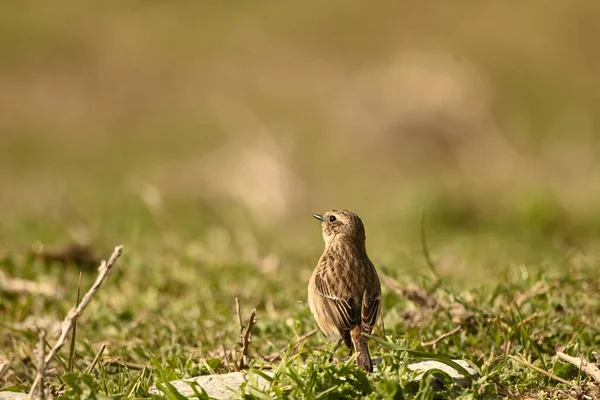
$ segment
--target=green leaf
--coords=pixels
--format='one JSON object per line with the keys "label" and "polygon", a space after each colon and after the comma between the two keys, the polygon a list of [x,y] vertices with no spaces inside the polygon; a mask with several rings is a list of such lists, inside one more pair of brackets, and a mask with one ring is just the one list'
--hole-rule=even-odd
{"label": "green leaf", "polygon": [[459,364],[447,357],[433,353],[404,348],[404,347],[375,336],[366,335],[371,339],[382,346],[392,350],[399,351],[403,351],[414,357],[418,359],[427,360],[431,360],[438,361],[447,365],[454,369],[466,378],[470,378],[471,374],[463,367]]}
{"label": "green leaf", "polygon": [[269,395],[262,392],[251,386],[247,386],[249,387],[247,388],[251,395],[259,398],[265,400],[269,400],[273,399]]}
{"label": "green leaf", "polygon": [[168,399],[173,400],[187,400],[187,397],[186,397],[177,391],[177,390],[171,383],[167,381],[166,381],[161,382],[163,383],[159,382],[156,383],[156,387],[160,390],[166,395]]}
{"label": "green leaf", "polygon": [[190,381],[189,384],[193,391],[196,397],[201,400],[210,400],[211,398],[203,388],[195,381]]}
{"label": "green leaf", "polygon": [[272,381],[273,383],[274,377],[270,375],[269,375],[264,372],[260,370],[251,370],[249,371],[249,375],[251,374],[255,374],[260,376],[267,381],[271,383]]}

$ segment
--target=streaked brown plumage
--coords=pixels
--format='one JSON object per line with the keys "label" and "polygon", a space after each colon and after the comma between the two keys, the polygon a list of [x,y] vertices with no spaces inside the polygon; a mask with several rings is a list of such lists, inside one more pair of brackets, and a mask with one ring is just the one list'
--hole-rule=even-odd
{"label": "streaked brown plumage", "polygon": [[381,306],[381,288],[377,273],[367,254],[365,243],[366,238],[364,226],[359,216],[347,209],[333,209],[322,215],[312,215],[321,221],[322,232],[325,243],[325,249],[310,280],[308,288],[308,299],[310,308],[320,328],[327,336],[340,337],[349,349],[358,353],[357,364],[371,373],[373,369],[368,347],[368,340],[362,333],[371,333],[379,315]]}

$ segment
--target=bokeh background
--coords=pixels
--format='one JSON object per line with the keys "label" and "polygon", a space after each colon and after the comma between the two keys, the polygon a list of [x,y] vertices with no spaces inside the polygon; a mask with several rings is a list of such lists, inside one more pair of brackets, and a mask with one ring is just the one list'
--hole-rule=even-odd
{"label": "bokeh background", "polygon": [[358,211],[367,225],[368,247],[377,264],[415,275],[426,269],[420,246],[420,214],[425,213],[429,245],[442,275],[468,285],[497,280],[522,264],[543,267],[547,255],[593,257],[600,220],[600,139],[599,132],[600,98],[599,3],[593,0],[563,1],[534,1],[516,3],[467,1],[453,2],[391,1],[363,2],[196,2],[190,1],[50,2],[28,1],[3,3],[0,14],[0,240],[2,252],[23,253],[36,246],[57,246],[70,241],[90,243],[103,254],[119,243],[142,261],[158,254],[191,257],[200,276],[203,262],[248,262],[271,274],[306,264],[298,283],[308,278],[322,246],[317,224],[309,215],[338,206]]}

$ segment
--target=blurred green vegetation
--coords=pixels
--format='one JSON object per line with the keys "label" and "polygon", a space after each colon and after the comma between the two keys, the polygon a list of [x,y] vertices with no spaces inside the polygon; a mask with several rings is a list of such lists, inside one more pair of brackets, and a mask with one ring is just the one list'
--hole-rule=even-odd
{"label": "blurred green vegetation", "polygon": [[[129,243],[140,232],[159,242],[166,229],[198,238],[213,225],[233,230],[251,228],[253,235],[276,234],[290,251],[306,252],[297,242],[320,246],[307,214],[339,206],[353,208],[366,219],[375,257],[393,245],[389,234],[410,241],[416,236],[420,209],[429,215],[430,235],[440,231],[441,245],[451,244],[453,233],[480,230],[548,240],[556,237],[578,245],[595,238],[599,211],[595,197],[600,191],[597,131],[600,85],[596,47],[595,1],[570,2],[533,2],[513,6],[467,2],[452,5],[384,2],[368,5],[336,2],[317,6],[216,3],[75,3],[59,7],[31,2],[3,5],[0,76],[2,112],[0,158],[0,202],[3,212],[0,234],[6,247],[20,251],[34,241],[61,243],[68,240],[71,227],[83,225],[94,239],[107,245],[117,238]],[[155,191],[171,225],[160,226],[144,210],[142,191]]]}

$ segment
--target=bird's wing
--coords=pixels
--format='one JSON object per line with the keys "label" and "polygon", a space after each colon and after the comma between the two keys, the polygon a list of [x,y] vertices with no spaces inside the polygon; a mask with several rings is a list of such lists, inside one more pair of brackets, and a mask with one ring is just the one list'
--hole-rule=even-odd
{"label": "bird's wing", "polygon": [[328,314],[340,332],[345,331],[349,331],[359,324],[360,315],[358,315],[357,308],[352,298],[344,296],[342,290],[336,286],[332,279],[326,279],[322,270],[321,273],[317,273],[315,277],[315,286],[318,293],[322,296],[324,305]]}
{"label": "bird's wing", "polygon": [[361,324],[362,330],[366,333],[370,334],[375,326],[381,305],[381,295],[374,297],[368,297],[366,291],[363,295],[361,311]]}

